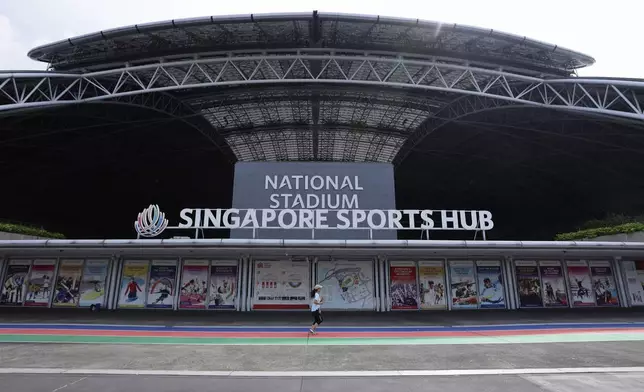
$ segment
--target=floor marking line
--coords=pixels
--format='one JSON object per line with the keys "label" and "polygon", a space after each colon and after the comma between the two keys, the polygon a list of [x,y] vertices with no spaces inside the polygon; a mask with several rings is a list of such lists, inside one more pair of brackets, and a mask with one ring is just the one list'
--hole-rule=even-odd
{"label": "floor marking line", "polygon": [[644,373],[644,367],[582,367],[578,368],[519,368],[485,369],[457,369],[435,370],[399,370],[377,371],[234,371],[201,371],[179,370],[140,370],[118,369],[74,369],[52,368],[0,368],[0,374],[58,374],[95,375],[177,376],[237,377],[407,377],[430,376],[499,375],[526,375],[559,374],[602,373]]}

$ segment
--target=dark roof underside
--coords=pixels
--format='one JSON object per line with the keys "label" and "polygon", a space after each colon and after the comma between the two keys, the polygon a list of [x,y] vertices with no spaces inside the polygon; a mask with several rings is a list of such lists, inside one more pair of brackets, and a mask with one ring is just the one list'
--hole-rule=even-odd
{"label": "dark roof underside", "polygon": [[[574,229],[579,222],[611,212],[640,213],[644,208],[644,134],[642,128],[602,118],[590,118],[552,110],[522,107],[492,110],[469,116],[441,127],[424,140],[396,170],[396,197],[399,208],[489,209],[494,212],[496,227],[488,236],[492,239],[551,239],[555,232]],[[230,207],[234,165],[198,132],[184,123],[156,112],[121,105],[91,104],[47,111],[18,114],[0,121],[0,175],[3,180],[3,202],[0,206],[0,219],[32,223],[79,238],[130,238],[134,236],[132,221],[141,208],[158,202],[169,215],[176,215],[180,208],[189,206]],[[419,233],[406,233],[418,239]]]}

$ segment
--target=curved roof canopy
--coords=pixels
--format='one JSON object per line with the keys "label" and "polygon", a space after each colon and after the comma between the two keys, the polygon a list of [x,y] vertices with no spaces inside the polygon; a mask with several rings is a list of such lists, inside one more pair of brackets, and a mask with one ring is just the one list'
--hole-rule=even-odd
{"label": "curved roof canopy", "polygon": [[195,18],[143,24],[112,29],[72,38],[35,48],[29,52],[30,58],[48,63],[57,70],[100,69],[121,66],[125,63],[140,64],[164,58],[173,59],[214,56],[233,51],[254,52],[319,48],[343,51],[395,52],[411,56],[430,57],[438,59],[466,59],[476,66],[503,67],[548,75],[570,75],[574,70],[595,63],[592,57],[551,44],[493,30],[460,25],[413,19],[327,13],[314,13],[249,15]]}

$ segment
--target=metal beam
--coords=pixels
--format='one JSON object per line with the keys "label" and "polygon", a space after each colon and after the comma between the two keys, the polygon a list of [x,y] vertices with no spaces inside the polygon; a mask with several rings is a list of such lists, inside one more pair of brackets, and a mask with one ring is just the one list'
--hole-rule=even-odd
{"label": "metal beam", "polygon": [[[543,79],[494,70],[423,60],[362,55],[345,55],[302,50],[295,54],[264,54],[251,56],[199,59],[151,64],[82,74],[70,74],[47,72],[0,73],[0,113],[32,107],[41,107],[99,101],[158,92],[184,91],[189,89],[238,86],[253,86],[310,84],[344,86],[351,88],[358,86],[401,89],[478,97],[494,104],[501,102],[566,110],[582,113],[608,115],[644,122],[644,82],[607,79]],[[424,127],[414,136],[415,144],[431,131],[431,127]]]}

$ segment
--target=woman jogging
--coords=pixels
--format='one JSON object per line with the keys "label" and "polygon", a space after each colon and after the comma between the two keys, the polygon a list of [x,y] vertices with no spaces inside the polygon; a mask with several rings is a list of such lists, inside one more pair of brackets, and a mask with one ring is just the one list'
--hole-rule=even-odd
{"label": "woman jogging", "polygon": [[321,311],[321,305],[324,301],[320,295],[320,292],[323,286],[317,284],[311,292],[312,303],[311,304],[311,309],[312,315],[314,320],[309,332],[314,335],[316,334],[316,330],[319,325],[323,322]]}

